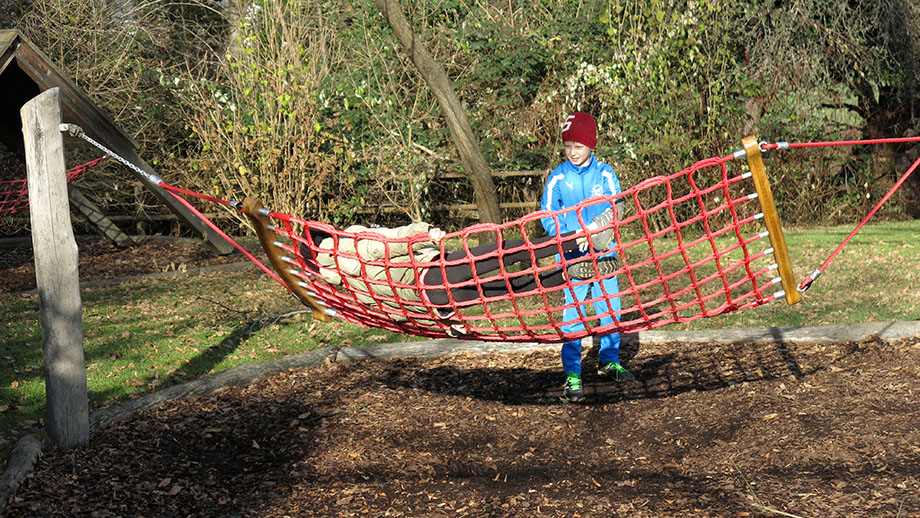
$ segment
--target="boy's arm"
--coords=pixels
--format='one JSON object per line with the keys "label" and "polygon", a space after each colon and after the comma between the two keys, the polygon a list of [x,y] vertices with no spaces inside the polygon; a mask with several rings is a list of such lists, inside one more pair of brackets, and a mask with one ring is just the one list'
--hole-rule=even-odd
{"label": "boy's arm", "polygon": [[[615,195],[622,192],[620,181],[610,165],[605,163],[603,172],[603,176],[607,178],[607,182],[611,195]],[[626,202],[625,198],[619,198],[615,200],[615,208],[618,221],[624,219],[624,212],[626,209]]]}
{"label": "boy's arm", "polygon": [[[560,188],[564,175],[551,173],[544,188],[544,191],[540,206],[541,210],[553,211],[557,211],[563,208],[561,201]],[[541,223],[547,233],[551,236],[556,235],[559,231],[556,224],[556,218],[552,217],[541,218]]]}
{"label": "boy's arm", "polygon": [[[615,199],[615,207],[617,218],[617,222],[621,220],[625,217],[626,203],[626,199],[623,197]],[[622,188],[617,175],[614,172],[613,176],[614,180],[614,194],[618,194],[622,192]]]}

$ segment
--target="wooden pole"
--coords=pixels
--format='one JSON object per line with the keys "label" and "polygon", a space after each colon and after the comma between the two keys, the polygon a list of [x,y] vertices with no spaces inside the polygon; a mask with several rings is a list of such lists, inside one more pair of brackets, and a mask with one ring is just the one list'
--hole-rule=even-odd
{"label": "wooden pole", "polygon": [[21,108],[30,201],[30,211],[36,280],[40,300],[48,430],[51,441],[57,446],[67,448],[85,444],[89,437],[87,382],[83,349],[82,312],[78,273],[78,252],[71,225],[63,148],[63,139],[59,126],[61,122],[60,89],[53,88],[39,94]]}
{"label": "wooden pole", "polygon": [[[228,255],[236,250],[232,244],[205,223],[180,202],[168,191],[152,181],[150,177],[142,175],[131,169],[132,174],[142,183],[170,210],[184,223],[201,234],[211,248],[220,255]],[[153,170],[137,153],[133,148],[119,151],[115,149],[123,158],[136,165],[149,175],[154,175]]]}
{"label": "wooden pole", "polygon": [[766,174],[759,145],[755,137],[751,136],[742,140],[749,166],[764,216],[765,225],[769,233],[769,237],[780,275],[786,301],[790,305],[797,303],[802,299],[797,287],[790,257],[772,192]]}

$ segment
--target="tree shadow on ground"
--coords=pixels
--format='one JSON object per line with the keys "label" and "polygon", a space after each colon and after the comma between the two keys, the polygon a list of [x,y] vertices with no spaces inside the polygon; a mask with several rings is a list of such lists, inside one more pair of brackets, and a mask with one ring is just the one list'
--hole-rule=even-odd
{"label": "tree shadow on ground", "polygon": [[[636,377],[636,381],[618,382],[596,375],[598,345],[594,344],[583,356],[583,381],[588,405],[607,404],[637,399],[666,398],[687,392],[717,390],[748,382],[792,376],[800,379],[818,369],[803,370],[789,346],[783,342],[769,345],[750,343],[704,345],[700,344],[675,345],[640,354],[641,345],[636,339],[626,339],[621,346],[621,361]],[[563,376],[561,366],[529,367],[494,369],[482,368],[464,369],[454,366],[422,368],[412,359],[394,363],[382,381],[390,387],[401,386],[478,399],[499,401],[511,405],[527,404],[540,405],[558,404],[562,393]]]}
{"label": "tree shadow on ground", "polygon": [[[288,325],[272,316],[263,316],[240,324],[218,343],[203,349],[186,361],[171,374],[167,376],[161,376],[154,386],[158,390],[174,385],[180,384],[206,375],[233,353],[251,337],[261,330],[275,324]],[[107,401],[123,391],[112,388],[113,389],[92,391],[90,396],[97,401]],[[153,382],[156,373],[150,373],[139,381],[145,385]],[[185,327],[191,327],[190,323]]]}

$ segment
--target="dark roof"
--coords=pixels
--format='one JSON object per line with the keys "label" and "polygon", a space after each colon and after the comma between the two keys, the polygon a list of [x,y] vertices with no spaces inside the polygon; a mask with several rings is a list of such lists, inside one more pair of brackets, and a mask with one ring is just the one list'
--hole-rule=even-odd
{"label": "dark roof", "polygon": [[87,135],[123,156],[137,151],[138,143],[128,135],[43,53],[17,30],[1,29],[0,34],[0,100],[0,141],[13,153],[24,157],[24,149],[20,111],[24,104],[43,91],[55,87],[60,88],[63,121],[75,124],[83,128]]}

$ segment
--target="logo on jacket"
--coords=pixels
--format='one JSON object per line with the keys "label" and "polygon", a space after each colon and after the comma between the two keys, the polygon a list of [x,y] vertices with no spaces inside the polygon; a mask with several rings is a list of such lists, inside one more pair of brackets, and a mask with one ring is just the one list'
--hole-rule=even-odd
{"label": "logo on jacket", "polygon": [[601,185],[596,184],[592,189],[592,196],[599,196],[603,195],[603,189]]}
{"label": "logo on jacket", "polygon": [[572,189],[573,191],[574,187],[573,183],[569,182],[565,182],[567,186],[568,186],[571,191]]}

